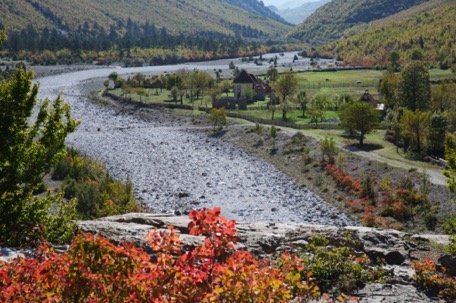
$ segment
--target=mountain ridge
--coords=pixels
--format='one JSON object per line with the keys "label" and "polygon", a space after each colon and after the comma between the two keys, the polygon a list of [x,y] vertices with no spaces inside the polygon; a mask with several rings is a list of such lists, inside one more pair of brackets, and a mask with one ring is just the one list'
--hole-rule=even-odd
{"label": "mountain ridge", "polygon": [[319,43],[324,43],[343,38],[344,31],[352,27],[362,24],[366,24],[375,20],[381,19],[430,0],[333,0],[318,9],[302,23],[293,29],[289,34],[290,37],[310,42]]}

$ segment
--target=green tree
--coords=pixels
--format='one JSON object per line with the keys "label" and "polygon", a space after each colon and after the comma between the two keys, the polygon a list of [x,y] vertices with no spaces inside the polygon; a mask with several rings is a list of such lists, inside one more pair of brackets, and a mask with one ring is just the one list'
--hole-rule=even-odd
{"label": "green tree", "polygon": [[381,81],[380,87],[380,91],[382,95],[382,102],[389,108],[394,109],[398,102],[398,82],[399,78],[398,77],[394,72],[393,70],[389,69],[388,70],[388,71],[383,74],[383,77]]}
{"label": "green tree", "polygon": [[227,97],[232,87],[232,85],[230,81],[226,80],[225,80],[220,83],[220,85],[221,91],[226,94]]}
{"label": "green tree", "polygon": [[305,117],[305,113],[307,109],[307,106],[309,102],[306,91],[300,91],[297,96],[298,101],[300,105],[302,111],[302,115],[303,119]]}
{"label": "green tree", "polygon": [[243,86],[242,92],[246,99],[250,101],[251,99],[252,101],[256,93],[254,89],[250,86],[245,86],[244,88]]}
{"label": "green tree", "polygon": [[284,73],[278,80],[273,87],[276,93],[280,99],[280,108],[282,111],[282,119],[286,121],[286,115],[290,107],[288,101],[287,103],[287,98],[292,96],[295,94],[298,87],[298,81],[294,73]]}
{"label": "green tree", "polygon": [[397,51],[393,51],[390,55],[390,57],[389,59],[393,68],[396,69],[399,65],[398,60],[399,62],[400,56],[400,55]]}
{"label": "green tree", "polygon": [[174,86],[172,87],[170,92],[173,99],[173,101],[177,102],[179,93],[179,88],[176,86]]}
{"label": "green tree", "polygon": [[[448,169],[444,171],[444,175],[448,178],[447,181],[447,185],[449,189],[452,193],[456,193],[456,137],[453,135],[447,135],[445,142],[445,158],[447,162]],[[452,253],[456,253],[456,234],[451,239],[451,243],[448,248]],[[453,199],[452,201],[454,204],[455,202]]]}
{"label": "green tree", "polygon": [[270,67],[267,72],[267,74],[271,83],[275,83],[277,80],[279,76],[278,71],[276,68],[272,67]]}
{"label": "green tree", "polygon": [[427,137],[430,125],[431,112],[423,112],[419,110],[414,112],[406,109],[404,112],[403,121],[403,133],[402,135],[406,141],[411,143],[418,153],[421,153],[422,150]]}
{"label": "green tree", "polygon": [[452,110],[456,101],[456,84],[448,80],[445,80],[435,88],[432,92],[432,97],[431,110],[434,112],[439,112],[441,113],[445,111]]}
{"label": "green tree", "polygon": [[325,116],[325,112],[333,107],[334,105],[333,101],[329,99],[326,95],[321,94],[317,94],[319,95],[314,96],[310,102],[309,110],[312,120],[316,119],[322,121],[324,120]]}
{"label": "green tree", "polygon": [[277,111],[278,107],[275,103],[274,105],[272,101],[268,106],[268,108],[271,113],[271,120],[274,120],[275,112]]}
{"label": "green tree", "polygon": [[380,118],[380,114],[376,108],[367,103],[363,102],[353,102],[344,107],[340,114],[341,124],[344,129],[356,131],[359,133],[359,145],[362,146],[364,142],[364,136],[368,134],[374,130],[379,124]]}
{"label": "green tree", "polygon": [[118,73],[116,72],[112,72],[108,77],[108,79],[114,81],[112,82],[116,82],[118,78]]}
{"label": "green tree", "polygon": [[441,115],[435,114],[430,119],[430,123],[427,141],[429,148],[429,152],[435,155],[441,156],[444,154],[445,142],[445,137],[447,132],[448,126],[448,122],[447,118]]}
{"label": "green tree", "polygon": [[142,87],[137,87],[133,89],[133,93],[134,93],[139,96],[139,101],[142,102],[142,97],[147,95],[147,90]]}
{"label": "green tree", "polygon": [[[0,245],[8,245],[17,246],[35,240],[42,235],[36,232],[41,226],[44,233],[48,232],[46,223],[51,221],[59,213],[51,214],[49,209],[55,201],[51,196],[43,199],[34,198],[33,193],[41,186],[44,175],[48,173],[56,161],[64,152],[64,142],[67,135],[76,129],[78,122],[71,118],[69,106],[64,104],[60,96],[54,101],[45,100],[39,108],[36,118],[32,118],[34,106],[37,102],[38,84],[32,85],[33,74],[19,68],[13,78],[0,83],[0,134],[1,138],[0,155]],[[70,202],[67,207],[74,207]]]}
{"label": "green tree", "polygon": [[401,105],[413,111],[419,110],[423,111],[429,109],[431,104],[431,88],[428,68],[426,64],[420,61],[413,61],[404,67],[401,73],[401,77],[398,86],[398,99]]}
{"label": "green tree", "polygon": [[422,50],[423,49],[418,48],[414,48],[412,51],[410,56],[411,60],[423,60],[424,56],[425,56]]}

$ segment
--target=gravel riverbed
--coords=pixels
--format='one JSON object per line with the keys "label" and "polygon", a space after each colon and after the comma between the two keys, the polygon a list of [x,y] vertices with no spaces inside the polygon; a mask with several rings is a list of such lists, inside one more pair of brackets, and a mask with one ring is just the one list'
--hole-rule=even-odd
{"label": "gravel riverbed", "polygon": [[83,121],[78,130],[69,136],[67,143],[104,163],[114,177],[123,180],[130,178],[141,201],[155,212],[168,213],[186,213],[189,209],[220,206],[223,214],[228,218],[246,222],[289,222],[343,226],[356,224],[337,209],[331,206],[311,192],[299,186],[290,178],[273,166],[244,152],[230,144],[209,135],[207,129],[184,122],[180,119],[167,119],[163,110],[142,109],[122,111],[107,108],[96,105],[87,100],[87,92],[100,85],[102,80],[92,80],[102,72],[98,70],[93,74],[89,71],[72,73],[40,78],[40,98],[48,97],[52,99],[62,90],[64,100],[72,106],[73,116]]}

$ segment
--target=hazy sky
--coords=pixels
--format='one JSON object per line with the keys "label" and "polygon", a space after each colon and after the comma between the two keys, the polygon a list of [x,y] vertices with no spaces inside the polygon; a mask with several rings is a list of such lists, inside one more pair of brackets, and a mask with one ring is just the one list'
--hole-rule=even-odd
{"label": "hazy sky", "polygon": [[304,3],[309,2],[314,2],[318,0],[293,0],[295,1],[289,0],[262,0],[265,5],[273,5],[279,8],[285,5],[290,8],[297,7]]}

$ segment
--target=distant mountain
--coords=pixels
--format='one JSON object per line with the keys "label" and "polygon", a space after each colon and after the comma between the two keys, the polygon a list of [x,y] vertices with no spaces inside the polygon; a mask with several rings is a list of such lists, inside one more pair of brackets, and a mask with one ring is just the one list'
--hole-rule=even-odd
{"label": "distant mountain", "polygon": [[372,22],[366,26],[354,27],[344,34],[355,36],[320,47],[320,51],[329,55],[335,55],[349,64],[370,66],[375,65],[388,65],[392,51],[397,52],[400,57],[399,61],[404,63],[413,59],[419,59],[437,63],[444,69],[456,64],[456,28],[455,24],[456,16],[456,0],[432,0],[389,17]]}
{"label": "distant mountain", "polygon": [[244,10],[254,14],[257,14],[264,17],[269,18],[276,21],[288,24],[288,22],[278,14],[267,7],[262,2],[255,0],[221,0],[235,6],[242,8]]}
{"label": "distant mountain", "polygon": [[279,9],[275,6],[274,5],[271,5],[267,7],[272,11],[276,13],[279,13]]}
{"label": "distant mountain", "polygon": [[147,23],[158,28],[165,28],[167,32],[174,34],[187,33],[214,33],[232,35],[237,33],[246,36],[281,36],[291,29],[282,18],[270,10],[257,0],[172,0],[161,1],[153,0],[48,0],[2,0],[0,4],[0,25],[10,30],[22,30],[30,27],[37,31],[41,31],[45,28],[51,30],[55,29],[61,32],[98,29],[111,30],[112,28],[121,33],[125,31],[129,20],[136,24],[143,24]]}
{"label": "distant mountain", "polygon": [[300,7],[300,6],[309,2],[317,1],[315,0],[289,0],[287,1],[279,1],[281,2],[275,5],[279,10],[281,10],[290,9]]}
{"label": "distant mountain", "polygon": [[372,21],[384,18],[425,2],[430,0],[334,0],[322,6],[302,23],[290,32],[290,36],[305,41],[322,43],[338,39],[344,37],[344,31],[355,26],[368,23]]}
{"label": "distant mountain", "polygon": [[318,8],[331,1],[332,0],[322,0],[314,2],[309,2],[301,5],[301,6],[294,8],[289,8],[281,10],[278,11],[279,15],[281,16],[287,21],[293,24],[298,24],[302,22],[308,17],[315,12]]}

